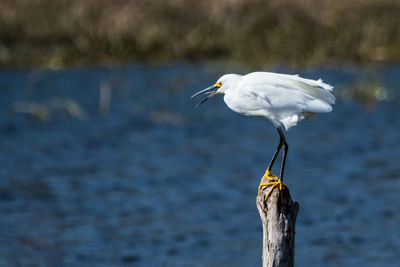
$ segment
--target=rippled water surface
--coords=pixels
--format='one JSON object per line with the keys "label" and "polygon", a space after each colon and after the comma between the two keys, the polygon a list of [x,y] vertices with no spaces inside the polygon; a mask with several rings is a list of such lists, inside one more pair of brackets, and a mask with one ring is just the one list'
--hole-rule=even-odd
{"label": "rippled water surface", "polygon": [[[258,184],[279,138],[269,121],[241,116],[227,109],[221,97],[216,97],[197,110],[193,108],[195,102],[189,98],[192,93],[209,85],[226,71],[249,72],[224,66],[178,63],[160,66],[136,65],[113,69],[99,68],[52,71],[44,70],[0,71],[0,167],[0,265],[41,266],[261,266],[262,229],[255,203]],[[299,73],[310,78],[322,78],[336,87],[337,102],[332,113],[319,115],[290,130],[286,135],[290,146],[286,174],[286,180],[293,198],[301,204],[296,226],[296,266],[397,266],[400,253],[400,100],[400,65],[369,68],[325,68]],[[274,71],[292,72],[283,68]]]}

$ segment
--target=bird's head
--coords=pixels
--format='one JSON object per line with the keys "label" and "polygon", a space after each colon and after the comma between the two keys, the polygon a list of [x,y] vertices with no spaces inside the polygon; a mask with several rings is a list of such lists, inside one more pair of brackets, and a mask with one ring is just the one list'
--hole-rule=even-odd
{"label": "bird's head", "polygon": [[215,84],[192,95],[191,98],[193,98],[198,95],[205,92],[206,98],[196,105],[196,107],[198,107],[209,99],[217,94],[224,94],[230,89],[234,88],[237,83],[240,79],[242,75],[232,74],[226,74],[219,78]]}

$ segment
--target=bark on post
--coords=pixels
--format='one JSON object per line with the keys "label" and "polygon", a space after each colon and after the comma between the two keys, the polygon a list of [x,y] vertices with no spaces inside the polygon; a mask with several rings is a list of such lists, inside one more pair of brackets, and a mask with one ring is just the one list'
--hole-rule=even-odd
{"label": "bark on post", "polygon": [[279,188],[275,188],[266,201],[264,200],[266,195],[269,191],[270,187],[262,189],[257,197],[257,207],[262,221],[263,229],[263,240],[262,263],[262,267],[290,267],[294,266],[294,251],[295,229],[295,223],[299,206],[298,202],[293,202],[288,189],[284,187],[282,191],[283,194],[284,204],[282,204]]}

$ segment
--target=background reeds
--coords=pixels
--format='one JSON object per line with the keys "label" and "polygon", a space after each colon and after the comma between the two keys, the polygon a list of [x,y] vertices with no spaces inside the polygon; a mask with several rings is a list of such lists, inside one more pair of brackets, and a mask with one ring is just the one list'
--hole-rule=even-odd
{"label": "background reeds", "polygon": [[398,61],[400,57],[400,2],[395,0],[268,0],[224,0],[220,1],[172,0],[168,1],[148,0],[87,0],[83,1],[75,0],[1,0],[0,5],[0,64],[8,66],[29,66],[36,65],[52,67],[81,64],[105,64],[127,62],[136,60],[157,62],[169,60],[192,59],[227,59],[249,64],[281,63],[295,65],[323,64],[329,62],[352,62],[361,63]]}

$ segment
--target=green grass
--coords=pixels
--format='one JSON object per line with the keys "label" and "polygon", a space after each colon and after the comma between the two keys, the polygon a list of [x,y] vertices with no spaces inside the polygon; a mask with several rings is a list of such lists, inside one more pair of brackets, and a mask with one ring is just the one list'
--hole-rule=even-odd
{"label": "green grass", "polygon": [[117,0],[113,1],[99,0],[35,0],[1,0],[0,5],[0,64],[4,66],[35,66],[62,67],[66,65],[111,64],[138,60],[155,62],[184,59],[195,60],[232,60],[252,65],[263,64],[315,65],[333,62],[348,62],[363,63],[400,61],[400,2],[396,0],[335,0],[272,0],[268,1],[254,0],[223,0],[219,1],[207,0],[173,0],[169,1],[149,0]]}

